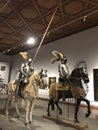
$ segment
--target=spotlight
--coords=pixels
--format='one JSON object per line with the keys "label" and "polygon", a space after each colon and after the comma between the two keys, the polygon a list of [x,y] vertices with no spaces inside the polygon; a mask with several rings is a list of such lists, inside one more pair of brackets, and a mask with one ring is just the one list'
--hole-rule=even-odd
{"label": "spotlight", "polygon": [[34,44],[35,43],[35,39],[31,37],[31,39],[30,37],[27,41],[27,44]]}

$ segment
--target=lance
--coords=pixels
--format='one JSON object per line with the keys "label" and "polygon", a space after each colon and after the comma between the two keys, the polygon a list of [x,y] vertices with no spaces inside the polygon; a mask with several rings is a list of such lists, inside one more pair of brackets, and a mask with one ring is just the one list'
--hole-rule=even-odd
{"label": "lance", "polygon": [[50,20],[48,25],[42,38],[36,52],[33,58],[32,63],[33,65],[35,60],[35,59],[40,49],[43,42],[48,31],[51,24],[53,20],[55,15],[58,8],[58,6],[57,6]]}

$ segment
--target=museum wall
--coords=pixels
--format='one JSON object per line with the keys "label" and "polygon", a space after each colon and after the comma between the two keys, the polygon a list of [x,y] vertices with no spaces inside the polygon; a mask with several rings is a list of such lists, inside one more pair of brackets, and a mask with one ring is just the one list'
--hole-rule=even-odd
{"label": "museum wall", "polygon": [[13,59],[13,56],[6,55],[2,55],[0,52],[0,61],[3,62],[7,62],[12,63]]}
{"label": "museum wall", "polygon": [[[72,71],[77,63],[81,61],[86,61],[87,65],[88,72],[90,80],[89,84],[89,91],[87,97],[91,102],[92,105],[98,105],[98,102],[95,102],[94,99],[94,95],[93,70],[94,69],[98,68],[98,27],[96,27],[91,29],[90,29],[86,31],[81,32],[74,35],[72,35],[66,38],[61,39],[46,45],[43,45],[40,49],[36,58],[34,62],[34,66],[35,72],[43,68],[44,69],[48,70],[48,78],[51,77],[56,77],[58,80],[58,76],[57,63],[52,64],[51,61],[52,57],[53,57],[51,52],[54,50],[57,50],[62,52],[68,59],[67,65],[68,65],[70,73]],[[18,55],[13,56],[13,63],[11,71],[11,75],[10,80],[17,78],[18,72],[19,67],[23,61],[23,60],[20,55],[16,54]],[[35,53],[37,49],[36,47],[35,49],[28,50],[28,52],[33,59]],[[44,91],[46,91],[45,89]]]}

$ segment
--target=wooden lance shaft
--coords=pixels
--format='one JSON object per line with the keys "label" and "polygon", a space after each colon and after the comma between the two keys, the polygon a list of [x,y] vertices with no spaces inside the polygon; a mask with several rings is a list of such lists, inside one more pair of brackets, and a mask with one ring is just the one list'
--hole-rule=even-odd
{"label": "wooden lance shaft", "polygon": [[45,37],[47,33],[52,22],[58,8],[58,6],[57,6],[55,11],[52,16],[48,25],[42,38],[37,50],[34,56],[31,64],[33,65],[36,57],[42,44]]}

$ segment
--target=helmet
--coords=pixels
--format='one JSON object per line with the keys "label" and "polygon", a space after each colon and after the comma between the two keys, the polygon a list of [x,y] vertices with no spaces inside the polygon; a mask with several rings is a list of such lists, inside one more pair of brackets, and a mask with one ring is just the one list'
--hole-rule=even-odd
{"label": "helmet", "polygon": [[52,51],[52,53],[54,57],[51,61],[53,64],[55,61],[59,61],[63,59],[63,54],[61,52],[57,51],[53,50],[55,51]]}
{"label": "helmet", "polygon": [[32,60],[30,57],[27,62],[29,64],[31,64]]}
{"label": "helmet", "polygon": [[52,51],[52,54],[57,58],[62,59],[63,58],[63,54],[61,52],[57,51],[53,50],[55,51]]}

